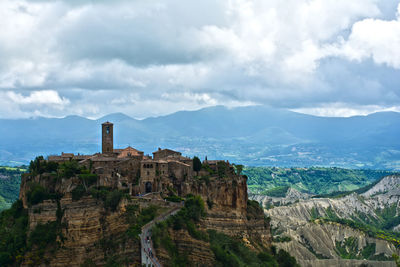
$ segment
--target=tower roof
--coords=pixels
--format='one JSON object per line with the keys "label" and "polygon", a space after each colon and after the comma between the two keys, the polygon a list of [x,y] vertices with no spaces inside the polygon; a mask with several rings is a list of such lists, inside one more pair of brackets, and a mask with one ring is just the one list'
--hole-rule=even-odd
{"label": "tower roof", "polygon": [[112,125],[114,124],[108,121],[105,122],[101,124],[104,125]]}

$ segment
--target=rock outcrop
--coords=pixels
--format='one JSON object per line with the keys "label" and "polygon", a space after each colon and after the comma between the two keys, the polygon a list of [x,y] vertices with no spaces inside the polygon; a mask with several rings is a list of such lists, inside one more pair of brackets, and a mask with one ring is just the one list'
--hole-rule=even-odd
{"label": "rock outcrop", "polygon": [[[46,252],[44,259],[41,264],[52,266],[79,266],[88,260],[97,265],[104,265],[107,261],[109,254],[120,259],[125,259],[126,264],[134,266],[140,265],[140,252],[139,242],[136,240],[126,239],[125,234],[129,225],[125,222],[124,207],[128,202],[122,201],[117,211],[111,212],[106,210],[101,200],[93,199],[90,195],[74,202],[70,197],[61,198],[59,208],[56,201],[48,200],[29,208],[29,229],[34,229],[36,225],[57,221],[57,211],[62,210],[62,219],[61,219],[63,239],[59,248],[53,252]],[[25,262],[29,263],[29,255]]]}
{"label": "rock outcrop", "polygon": [[[385,240],[368,236],[363,232],[338,223],[320,220],[315,218],[334,216],[338,218],[350,220],[358,220],[366,222],[381,220],[380,215],[385,209],[391,211],[395,217],[399,215],[400,195],[400,176],[389,176],[384,178],[374,186],[362,194],[353,193],[342,198],[316,198],[300,199],[295,203],[265,209],[265,213],[271,218],[271,225],[276,241],[273,245],[286,250],[295,257],[302,266],[359,266],[363,264],[370,266],[396,266],[390,259],[393,253],[399,254],[399,249],[392,243]],[[251,196],[251,198],[261,201],[265,207],[271,198],[262,196]],[[397,231],[400,227],[395,225],[391,230]],[[372,260],[365,260],[366,256]],[[342,259],[346,257],[351,259]],[[372,259],[380,259],[378,261]]]}
{"label": "rock outcrop", "polygon": [[[100,195],[96,198],[91,189],[113,192],[119,188],[105,188],[97,187],[95,181],[92,186],[83,183],[83,177],[75,174],[68,178],[63,177],[56,173],[44,173],[37,175],[24,175],[21,182],[20,198],[29,212],[29,232],[33,231],[37,226],[53,222],[57,224],[61,232],[57,238],[59,246],[52,249],[47,248],[42,259],[35,259],[35,245],[32,252],[26,254],[22,265],[29,265],[33,263],[40,265],[59,266],[78,266],[85,264],[103,265],[118,258],[119,263],[128,266],[135,266],[140,265],[140,243],[138,239],[126,237],[130,226],[126,219],[126,210],[128,205],[137,205],[140,210],[150,205],[155,205],[166,208],[170,204],[162,199],[148,199],[141,197],[131,196],[131,200],[123,199],[112,209],[106,207],[107,200]],[[248,203],[246,176],[236,175],[232,169],[227,169],[225,173],[220,177],[214,173],[205,179],[198,177],[181,180],[172,180],[170,191],[176,193],[177,198],[189,195],[201,196],[205,203],[206,216],[202,218],[196,227],[201,231],[214,230],[242,240],[253,250],[260,251],[271,246],[271,239],[269,223],[257,204],[258,211],[249,210]],[[215,258],[209,243],[194,238],[184,231],[175,231],[171,230],[170,235],[178,250],[186,255],[193,265],[214,266]],[[167,265],[170,259],[166,250],[160,249],[157,253],[160,261]],[[37,202],[33,202],[34,188],[38,188],[40,194],[45,194],[44,200]]]}

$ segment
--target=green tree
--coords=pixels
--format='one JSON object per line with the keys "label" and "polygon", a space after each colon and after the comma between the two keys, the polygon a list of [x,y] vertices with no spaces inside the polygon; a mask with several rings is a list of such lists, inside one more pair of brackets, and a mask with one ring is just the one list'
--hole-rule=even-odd
{"label": "green tree", "polygon": [[202,167],[202,164],[200,160],[196,155],[193,159],[193,170],[196,171],[197,174],[201,169]]}
{"label": "green tree", "polygon": [[236,169],[237,174],[240,175],[243,169],[243,165],[239,164],[240,165],[234,165]]}
{"label": "green tree", "polygon": [[392,256],[395,262],[397,267],[400,267],[400,258],[397,254],[393,254]]}

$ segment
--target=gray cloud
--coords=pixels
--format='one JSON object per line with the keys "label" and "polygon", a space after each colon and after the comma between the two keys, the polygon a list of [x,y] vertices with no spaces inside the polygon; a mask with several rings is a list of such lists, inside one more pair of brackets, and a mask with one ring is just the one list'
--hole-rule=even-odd
{"label": "gray cloud", "polygon": [[[356,0],[352,1],[290,0],[284,3],[277,0],[265,2],[260,0],[220,2],[210,1],[19,1],[3,0],[0,4],[0,23],[3,27],[0,37],[0,104],[0,117],[61,116],[72,114],[94,117],[117,111],[136,117],[154,116],[184,109],[193,109],[220,104],[231,106],[254,104],[262,104],[324,114],[335,114],[343,115],[382,109],[399,109],[400,78],[396,55],[389,57],[383,52],[400,50],[400,41],[394,38],[386,48],[380,49],[379,42],[364,29],[372,24],[378,32],[385,32],[388,39],[399,35],[396,9],[400,1]],[[53,101],[41,101],[39,96],[48,97]]]}

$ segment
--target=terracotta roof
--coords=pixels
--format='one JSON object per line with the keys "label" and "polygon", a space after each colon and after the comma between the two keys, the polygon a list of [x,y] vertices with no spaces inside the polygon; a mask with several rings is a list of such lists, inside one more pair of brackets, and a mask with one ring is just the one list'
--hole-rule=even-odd
{"label": "terracotta roof", "polygon": [[219,162],[226,162],[223,160],[208,160],[203,162],[208,163],[210,163],[215,164]]}
{"label": "terracotta roof", "polygon": [[96,154],[91,157],[85,160],[90,160],[95,162],[98,161],[123,161],[127,159],[124,158],[118,158],[114,156],[109,157],[105,156],[104,156],[101,154],[97,154],[96,156]]}
{"label": "terracotta roof", "polygon": [[170,155],[168,156],[167,157],[167,161],[168,159],[172,159],[177,160],[175,159],[182,160],[191,160],[191,158],[180,155]]}
{"label": "terracotta roof", "polygon": [[62,151],[61,157],[72,157],[75,155],[72,153],[63,153]]}
{"label": "terracotta roof", "polygon": [[143,152],[136,149],[130,146],[127,147],[121,150],[124,150],[122,151],[129,150],[133,150],[134,151],[143,153]]}
{"label": "terracotta roof", "polygon": [[187,167],[190,167],[190,165],[179,161],[174,160],[171,160],[167,162],[172,162],[176,163],[180,165],[183,165]]}
{"label": "terracotta roof", "polygon": [[160,149],[154,152],[153,153],[153,154],[165,151],[171,152],[178,153],[180,154],[181,152],[176,151],[169,149],[162,149],[158,148]]}

